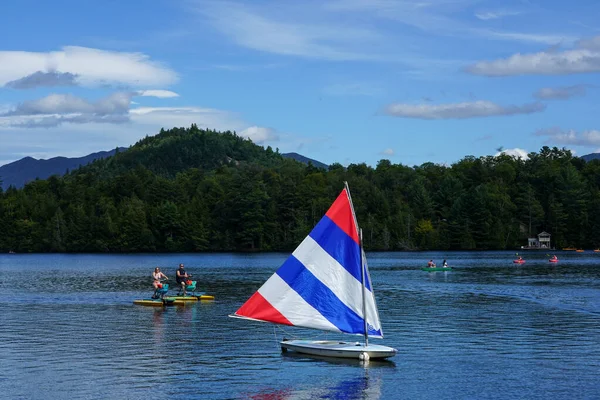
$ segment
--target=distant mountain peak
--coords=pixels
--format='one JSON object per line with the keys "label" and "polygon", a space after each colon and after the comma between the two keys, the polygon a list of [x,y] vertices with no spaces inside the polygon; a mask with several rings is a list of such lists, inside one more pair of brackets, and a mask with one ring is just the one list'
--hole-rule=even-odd
{"label": "distant mountain peak", "polygon": [[579,158],[581,158],[587,162],[588,162],[595,159],[600,159],[600,153],[589,153],[591,154],[584,155]]}
{"label": "distant mountain peak", "polygon": [[290,158],[308,165],[310,162],[314,167],[328,169],[329,167],[328,165],[313,159],[304,156],[294,152],[289,152],[291,153],[283,153],[282,156],[288,158]]}
{"label": "distant mountain peak", "polygon": [[[6,190],[10,185],[20,189],[27,183],[36,179],[46,179],[53,175],[63,175],[67,172],[88,164],[98,159],[110,157],[116,153],[117,149],[107,151],[102,151],[90,154],[82,157],[70,158],[60,156],[47,159],[38,159],[28,156],[14,162],[0,166],[0,179],[2,182],[2,189]],[[127,148],[118,148],[119,152]]]}

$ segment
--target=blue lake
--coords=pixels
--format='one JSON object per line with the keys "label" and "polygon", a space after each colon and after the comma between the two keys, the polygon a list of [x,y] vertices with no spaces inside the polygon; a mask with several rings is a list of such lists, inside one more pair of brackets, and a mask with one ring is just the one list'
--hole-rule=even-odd
{"label": "blue lake", "polygon": [[[367,253],[385,338],[371,341],[398,348],[398,355],[387,362],[330,361],[281,354],[277,341],[284,337],[360,340],[360,337],[350,337],[229,318],[287,258],[288,254],[269,254],[36,255],[0,254],[0,398],[14,399],[298,399],[600,399],[600,253],[588,252],[557,252],[560,262],[551,265],[545,253],[519,252],[528,261],[522,265],[512,264],[515,252]],[[155,308],[133,305],[133,299],[148,298],[152,292],[150,274],[157,265],[172,279],[180,262],[199,280],[199,290],[215,295],[216,300],[180,307]],[[445,256],[453,271],[428,273],[420,270],[431,257],[440,265]]]}

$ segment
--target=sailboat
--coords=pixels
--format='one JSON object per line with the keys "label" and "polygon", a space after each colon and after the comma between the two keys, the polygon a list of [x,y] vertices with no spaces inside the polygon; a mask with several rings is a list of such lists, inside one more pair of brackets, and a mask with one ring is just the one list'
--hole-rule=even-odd
{"label": "sailboat", "polygon": [[383,334],[364,252],[362,248],[362,231],[359,230],[347,182],[345,187],[320,221],[276,272],[231,316],[251,320],[364,336],[364,342],[351,342],[327,340],[294,340],[283,339],[280,343],[282,352],[289,351],[318,356],[348,358],[354,358],[363,360],[393,357],[398,352],[395,348],[369,343],[369,338],[383,338]]}

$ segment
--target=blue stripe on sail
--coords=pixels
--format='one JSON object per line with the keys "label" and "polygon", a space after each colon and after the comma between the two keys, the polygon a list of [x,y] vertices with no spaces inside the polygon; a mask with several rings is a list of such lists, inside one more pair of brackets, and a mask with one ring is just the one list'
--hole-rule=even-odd
{"label": "blue stripe on sail", "polygon": [[[295,291],[309,304],[342,332],[359,334],[364,332],[364,322],[362,318],[349,308],[325,285],[320,281],[299,261],[294,256],[290,256],[282,266],[275,272]],[[380,331],[370,330],[369,334],[381,335]]]}
{"label": "blue stripe on sail", "polygon": [[[346,269],[356,279],[361,283],[360,256],[360,248],[358,244],[332,221],[329,217],[324,216],[309,234],[326,252]],[[365,286],[370,292],[371,286],[367,275],[365,273]]]}

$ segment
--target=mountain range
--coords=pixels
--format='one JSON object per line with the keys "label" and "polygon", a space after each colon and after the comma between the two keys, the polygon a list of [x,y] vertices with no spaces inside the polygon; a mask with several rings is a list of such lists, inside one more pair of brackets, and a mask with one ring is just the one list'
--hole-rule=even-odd
{"label": "mountain range", "polygon": [[[109,157],[113,155],[118,151],[126,151],[127,148],[122,147],[113,150],[96,152],[82,157],[73,158],[61,157],[56,157],[48,159],[37,159],[30,157],[26,157],[6,165],[0,166],[0,181],[2,189],[5,190],[11,186],[18,188],[22,188],[25,184],[36,179],[46,179],[53,175],[63,175],[82,166],[87,165],[95,160]],[[328,169],[328,165],[299,154],[294,152],[280,154],[284,157],[296,160],[307,165],[311,163],[314,167]],[[600,153],[592,153],[579,157],[588,162],[595,159],[600,159]]]}
{"label": "mountain range", "polygon": [[[61,176],[82,166],[87,165],[96,160],[106,158],[114,155],[117,151],[122,152],[127,150],[127,148],[122,147],[107,151],[102,151],[94,153],[81,157],[72,158],[62,157],[56,157],[48,159],[37,159],[30,157],[26,157],[8,164],[0,166],[0,180],[2,189],[5,190],[12,186],[16,188],[21,188],[27,183],[36,179],[46,179],[53,175],[57,175]],[[281,156],[293,159],[308,165],[310,162],[314,167],[327,169],[328,165],[296,153],[286,153]]]}
{"label": "mountain range", "polygon": [[600,153],[593,153],[579,157],[581,158],[587,162],[588,162],[595,159],[600,159]]}

